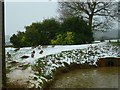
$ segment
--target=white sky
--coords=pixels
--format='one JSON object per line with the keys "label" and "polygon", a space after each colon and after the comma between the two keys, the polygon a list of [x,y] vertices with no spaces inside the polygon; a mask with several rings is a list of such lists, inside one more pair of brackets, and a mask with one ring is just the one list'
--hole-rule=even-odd
{"label": "white sky", "polygon": [[57,2],[49,2],[45,1],[47,2],[5,2],[5,35],[11,35],[17,33],[17,31],[24,31],[24,26],[32,24],[32,22],[38,22],[43,20],[44,19],[58,16],[57,7],[58,3],[57,5]]}
{"label": "white sky", "polygon": [[[19,0],[5,0],[5,35],[12,35],[17,33],[17,31],[25,31],[24,27],[27,25],[33,24],[31,23],[34,22],[38,22],[44,20],[44,19],[58,16],[58,12],[57,11],[58,5],[57,1],[60,1],[58,0],[21,0],[23,1]],[[113,33],[112,31],[112,36],[116,36],[116,32],[118,33],[116,29]],[[109,35],[111,35],[110,33]],[[100,35],[101,37],[101,34]]]}

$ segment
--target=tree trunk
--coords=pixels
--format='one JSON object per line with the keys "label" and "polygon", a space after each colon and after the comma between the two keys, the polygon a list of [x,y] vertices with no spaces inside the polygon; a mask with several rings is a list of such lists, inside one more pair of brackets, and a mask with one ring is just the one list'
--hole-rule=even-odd
{"label": "tree trunk", "polygon": [[93,16],[91,15],[89,15],[89,22],[90,30],[92,31],[93,30],[92,26],[92,22]]}

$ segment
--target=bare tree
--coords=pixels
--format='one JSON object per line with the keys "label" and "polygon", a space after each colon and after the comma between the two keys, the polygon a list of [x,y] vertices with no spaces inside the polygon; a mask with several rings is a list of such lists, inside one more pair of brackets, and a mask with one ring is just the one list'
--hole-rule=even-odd
{"label": "bare tree", "polygon": [[58,2],[58,10],[60,13],[60,18],[62,19],[72,16],[77,16],[82,18],[87,21],[89,25],[91,28],[91,30],[98,30],[105,31],[110,28],[111,28],[111,27],[113,24],[113,20],[117,20],[118,12],[118,2],[101,2],[93,0],[92,0],[88,2]]}

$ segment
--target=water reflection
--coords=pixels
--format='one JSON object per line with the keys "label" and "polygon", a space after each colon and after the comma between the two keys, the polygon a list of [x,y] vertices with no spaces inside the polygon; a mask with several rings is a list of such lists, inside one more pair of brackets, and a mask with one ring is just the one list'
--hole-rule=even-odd
{"label": "water reflection", "polygon": [[55,81],[51,86],[51,88],[118,88],[118,67],[99,67],[101,68],[89,69],[81,69],[68,72],[70,73],[65,73],[61,75],[57,76]]}

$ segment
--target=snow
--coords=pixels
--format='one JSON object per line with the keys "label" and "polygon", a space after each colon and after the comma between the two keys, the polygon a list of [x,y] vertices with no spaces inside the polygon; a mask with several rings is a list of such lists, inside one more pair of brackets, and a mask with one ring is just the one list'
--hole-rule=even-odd
{"label": "snow", "polygon": [[[23,65],[29,64],[31,66],[24,70],[17,69],[13,68],[16,69],[12,71],[11,72],[7,74],[7,77],[11,78],[10,81],[16,80],[15,81],[22,79],[20,80],[24,82],[26,82],[23,80],[29,80],[32,85],[30,86],[41,87],[42,87],[44,81],[48,82],[46,81],[51,80],[46,78],[46,77],[53,78],[53,71],[60,67],[65,67],[65,64],[67,64],[69,65],[73,63],[82,64],[86,62],[87,62],[91,65],[95,65],[99,58],[108,57],[118,57],[118,49],[120,49],[116,46],[112,46],[107,44],[107,42],[104,42],[100,43],[92,44],[74,45],[58,45],[54,47],[50,46],[46,47],[48,48],[43,48],[43,53],[39,55],[40,49],[37,48],[37,47],[33,49],[30,47],[21,48],[19,51],[15,52],[15,48],[6,48],[6,54],[8,51],[11,55],[11,57],[10,58],[6,56],[6,59],[8,63],[9,59],[10,61],[14,61],[18,62]],[[39,71],[33,71],[33,69],[31,67],[35,65],[36,66],[42,70],[41,76],[34,75]],[[21,59],[20,57],[22,56],[25,55],[29,56],[29,58],[25,59]],[[34,58],[31,57],[31,53],[34,49],[35,53],[35,54]],[[37,79],[38,80],[32,80],[35,76]],[[7,67],[9,66],[9,62],[8,64],[7,62]],[[13,75],[15,76],[12,76]]]}
{"label": "snow", "polygon": [[[53,54],[59,53],[63,51],[66,51],[76,49],[83,49],[89,47],[91,44],[86,44],[82,45],[65,45],[61,46],[63,45],[58,45],[54,47],[50,46],[46,47],[48,48],[43,48],[43,53],[41,54],[39,54],[40,50],[37,48],[31,49],[31,47],[20,48],[22,49],[18,50],[20,51],[14,52],[15,49],[10,47],[11,48],[6,48],[6,54],[8,51],[11,55],[12,53],[14,57],[13,58],[13,59],[18,61],[19,62],[23,63],[23,62],[32,64],[33,66],[35,64],[37,59],[48,55]],[[29,58],[22,60],[20,57],[24,55],[29,56]],[[34,49],[35,53],[34,58],[31,57],[31,53]],[[105,44],[105,42],[97,44],[92,44],[93,45],[91,46],[101,45]]]}

